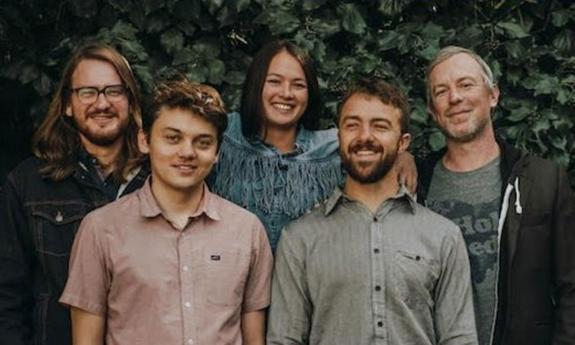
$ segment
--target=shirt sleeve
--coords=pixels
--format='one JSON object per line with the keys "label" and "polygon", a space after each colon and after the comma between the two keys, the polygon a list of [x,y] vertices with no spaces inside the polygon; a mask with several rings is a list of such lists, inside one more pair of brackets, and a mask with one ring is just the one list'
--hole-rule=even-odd
{"label": "shirt sleeve", "polygon": [[569,183],[569,181],[566,170],[557,168],[558,173],[552,222],[553,226],[554,262],[555,273],[553,276],[553,284],[555,287],[555,299],[557,306],[554,319],[553,345],[566,344],[573,344],[575,340],[575,225],[575,197]]}
{"label": "shirt sleeve", "polygon": [[242,308],[243,313],[260,310],[268,307],[270,302],[270,296],[271,276],[273,265],[273,258],[265,230],[261,222],[254,216],[254,224],[252,230],[252,244],[249,274],[246,284],[243,301]]}
{"label": "shirt sleeve", "polygon": [[303,242],[292,238],[289,227],[282,231],[277,251],[272,282],[272,300],[269,313],[267,340],[267,345],[307,344],[309,339],[309,332],[311,321],[312,309],[306,277],[305,262],[305,248]]}
{"label": "shirt sleeve", "polygon": [[63,304],[81,309],[93,314],[104,316],[107,308],[107,292],[110,286],[110,278],[106,261],[103,239],[105,231],[98,226],[93,213],[85,217],[80,226],[73,245],[71,255],[68,279],[63,293],[59,301]]}
{"label": "shirt sleeve", "polygon": [[0,217],[1,221],[0,230],[0,338],[4,344],[22,345],[30,343],[30,337],[33,305],[32,290],[32,266],[31,261],[33,241],[29,235],[30,231],[17,190],[10,176],[0,192]]}
{"label": "shirt sleeve", "polygon": [[478,345],[473,305],[470,269],[468,256],[464,240],[460,230],[455,228],[454,235],[446,238],[442,246],[442,269],[435,295],[435,323],[438,345]]}

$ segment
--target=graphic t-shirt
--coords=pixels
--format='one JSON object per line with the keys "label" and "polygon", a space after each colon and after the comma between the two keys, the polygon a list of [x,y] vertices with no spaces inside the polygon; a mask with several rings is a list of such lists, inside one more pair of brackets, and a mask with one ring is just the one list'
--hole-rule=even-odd
{"label": "graphic t-shirt", "polygon": [[463,234],[467,246],[471,269],[476,322],[480,345],[490,345],[496,312],[496,298],[499,248],[498,241],[498,225],[500,206],[500,195],[502,183],[500,173],[500,158],[498,157],[481,168],[468,172],[453,172],[446,169],[441,161],[436,164],[428,195],[428,207],[438,213],[458,224]]}

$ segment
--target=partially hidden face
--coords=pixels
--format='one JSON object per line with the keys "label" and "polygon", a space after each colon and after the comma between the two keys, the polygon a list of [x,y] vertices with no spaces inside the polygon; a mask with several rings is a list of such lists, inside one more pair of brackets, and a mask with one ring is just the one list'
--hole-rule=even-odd
{"label": "partially hidden face", "polygon": [[286,51],[283,50],[274,56],[269,65],[262,92],[262,97],[263,107],[265,114],[265,125],[269,127],[288,128],[288,129],[296,127],[308,104],[308,91],[306,78],[302,66],[296,58]]}
{"label": "partially hidden face", "polygon": [[479,64],[469,54],[461,53],[452,56],[439,64],[430,72],[429,79],[431,94],[431,101],[429,107],[429,111],[436,123],[449,140],[460,142],[470,142],[485,132],[491,125],[491,109],[497,105],[499,94],[498,86],[488,87],[486,77]]}
{"label": "partially hidden face", "polygon": [[339,139],[341,160],[344,168],[352,179],[361,183],[374,183],[384,178],[393,166],[398,153],[406,150],[410,141],[410,134],[401,134],[401,111],[397,108],[382,102],[376,97],[360,93],[356,93],[347,100],[341,109],[340,114],[338,135]]}
{"label": "partially hidden face", "polygon": [[139,146],[141,151],[149,155],[152,173],[152,181],[155,190],[161,189],[173,192],[188,192],[202,186],[206,177],[217,160],[217,151],[218,147],[216,127],[199,115],[187,109],[160,107],[159,115],[152,126],[151,131],[147,137],[141,130],[139,136]]}
{"label": "partially hidden face", "polygon": [[[115,144],[122,139],[129,123],[129,102],[128,97],[125,93],[112,99],[108,99],[104,93],[100,93],[93,103],[87,104],[81,101],[77,92],[71,91],[66,109],[66,115],[72,118],[79,132],[81,140],[85,147],[94,146],[107,146]],[[79,63],[72,75],[71,82],[71,89],[75,90],[85,87],[94,87],[100,90],[112,85],[123,85],[123,82],[112,64],[101,60],[87,59]]]}

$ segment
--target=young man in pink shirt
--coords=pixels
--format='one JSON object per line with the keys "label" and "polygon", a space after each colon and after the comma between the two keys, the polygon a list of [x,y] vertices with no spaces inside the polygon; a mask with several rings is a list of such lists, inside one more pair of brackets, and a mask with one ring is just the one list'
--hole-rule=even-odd
{"label": "young man in pink shirt", "polygon": [[255,215],[211,193],[204,181],[216,161],[222,135],[227,125],[227,117],[218,93],[208,86],[179,81],[165,83],[156,89],[152,103],[143,119],[143,129],[139,135],[140,150],[150,155],[151,177],[142,188],[133,194],[88,215],[82,223],[73,247],[69,278],[60,302],[71,306],[74,345],[170,344],[264,344],[265,309],[269,303],[272,255],[263,226]]}

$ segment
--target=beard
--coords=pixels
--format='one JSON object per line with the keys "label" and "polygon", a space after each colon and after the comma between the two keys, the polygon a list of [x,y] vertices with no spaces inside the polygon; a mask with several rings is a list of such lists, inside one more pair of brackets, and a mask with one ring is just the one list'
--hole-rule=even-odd
{"label": "beard", "polygon": [[[370,184],[378,181],[385,177],[394,165],[398,152],[397,147],[393,150],[384,154],[383,148],[368,142],[364,144],[360,143],[349,148],[347,152],[340,147],[341,164],[343,168],[352,179],[362,184]],[[369,149],[379,153],[381,157],[379,161],[366,163],[353,161],[351,157],[352,153],[362,150],[363,149]],[[367,167],[372,164],[371,168]]]}
{"label": "beard", "polygon": [[[109,146],[115,143],[124,136],[129,124],[128,117],[124,121],[120,121],[115,124],[104,127],[101,127],[94,123],[88,124],[87,120],[79,121],[74,116],[73,120],[74,124],[81,136],[91,143],[98,146]],[[111,112],[104,112],[105,114],[118,117],[118,115]],[[88,113],[88,117],[94,115]]]}
{"label": "beard", "polygon": [[454,142],[465,143],[473,141],[483,133],[489,124],[489,118],[473,118],[468,121],[470,121],[468,129],[464,131],[453,131],[446,127],[438,126],[441,131],[445,136],[448,139]]}

